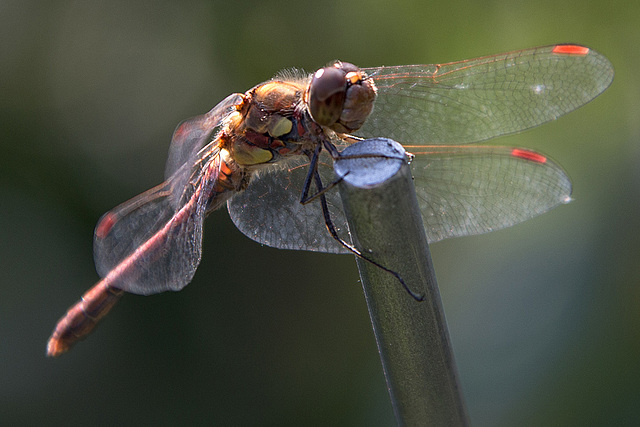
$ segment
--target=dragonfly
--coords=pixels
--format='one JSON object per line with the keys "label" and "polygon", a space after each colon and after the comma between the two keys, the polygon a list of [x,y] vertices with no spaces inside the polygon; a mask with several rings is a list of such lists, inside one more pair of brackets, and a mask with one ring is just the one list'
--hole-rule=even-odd
{"label": "dragonfly", "polygon": [[208,214],[226,205],[236,227],[252,240],[277,248],[364,255],[350,243],[347,222],[336,190],[333,165],[345,147],[369,137],[386,137],[402,143],[413,155],[412,172],[428,242],[477,234],[512,226],[570,200],[571,183],[563,169],[545,155],[523,148],[468,144],[518,132],[555,119],[582,106],[603,92],[613,82],[613,66],[604,56],[587,47],[573,44],[557,44],[449,63],[361,68],[339,60],[310,74],[287,70],[243,93],[231,94],[207,113],[180,123],[173,134],[165,172],[165,181],[108,212],[98,221],[94,235],[94,259],[100,280],[59,320],[47,344],[47,355],[58,356],[86,337],[126,292],[145,295],[181,290],[192,280],[202,256],[203,221]]}

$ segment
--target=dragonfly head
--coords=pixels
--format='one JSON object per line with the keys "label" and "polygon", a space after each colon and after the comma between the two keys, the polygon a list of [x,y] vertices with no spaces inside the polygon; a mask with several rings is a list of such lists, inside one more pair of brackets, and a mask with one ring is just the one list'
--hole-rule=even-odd
{"label": "dragonfly head", "polygon": [[337,61],[330,66],[322,68],[315,72],[305,94],[305,98],[312,118],[317,123],[340,133],[349,133],[360,128],[368,117],[372,110],[376,95],[377,89],[372,79],[356,66],[349,63]]}

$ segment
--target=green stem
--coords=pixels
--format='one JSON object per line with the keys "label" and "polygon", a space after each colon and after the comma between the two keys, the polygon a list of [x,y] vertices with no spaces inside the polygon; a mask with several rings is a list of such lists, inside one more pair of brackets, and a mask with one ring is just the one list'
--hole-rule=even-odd
{"label": "green stem", "polygon": [[[398,273],[412,292],[425,296],[423,301],[417,301],[392,274],[360,258],[356,259],[394,411],[399,425],[416,426],[432,425],[443,426],[463,426],[469,423],[457,376],[457,372],[435,275],[410,171],[402,146],[391,140],[375,138],[348,147],[343,154],[357,156],[336,162],[336,173],[344,178],[339,187],[353,242],[364,254],[386,268]],[[361,153],[368,157],[358,158]]]}

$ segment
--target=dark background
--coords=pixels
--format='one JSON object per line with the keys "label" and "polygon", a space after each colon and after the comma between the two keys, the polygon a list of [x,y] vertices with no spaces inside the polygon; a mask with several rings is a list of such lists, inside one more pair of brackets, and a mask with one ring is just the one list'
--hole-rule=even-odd
{"label": "dark background", "polygon": [[487,235],[457,239],[433,245],[432,252],[469,413],[474,425],[630,425],[640,423],[640,217],[640,96],[639,3],[594,1],[346,1],[128,2],[1,1],[0,7],[0,417],[3,425],[166,425],[207,423],[221,425],[393,425],[393,417],[353,257],[277,250],[255,244],[236,230],[223,210],[207,220],[203,261],[191,285],[181,292],[145,297],[127,295],[91,337],[57,361],[45,358],[45,343],[57,319],[97,279],[92,258],[92,230],[101,214],[161,181],[170,137],[178,121],[207,111],[230,92],[242,92],[285,67],[313,70],[338,57],[362,66],[444,62],[559,42],[583,43],[605,54],[617,69],[613,86],[594,102],[560,120],[519,135],[499,139],[494,143],[527,147],[544,152],[564,166],[574,182],[574,202],[521,225]]}

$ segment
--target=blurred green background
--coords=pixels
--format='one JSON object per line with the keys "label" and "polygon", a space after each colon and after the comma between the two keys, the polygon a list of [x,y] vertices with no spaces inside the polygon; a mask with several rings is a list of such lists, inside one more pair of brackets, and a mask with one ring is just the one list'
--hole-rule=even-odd
{"label": "blurred green background", "polygon": [[486,235],[445,241],[431,247],[465,397],[473,425],[640,425],[640,120],[640,3],[593,1],[386,1],[88,2],[0,1],[0,294],[0,419],[3,425],[197,425],[392,425],[394,421],[353,257],[277,250],[258,245],[239,233],[222,210],[207,220],[203,261],[191,285],[181,292],[145,297],[128,295],[87,341],[56,361],[44,357],[46,341],[57,319],[97,280],[92,257],[92,230],[101,214],[161,181],[171,133],[179,121],[205,112],[231,92],[242,92],[287,67],[313,70],[338,57],[362,66],[444,62],[560,42],[584,43],[609,57],[617,73],[612,87],[593,103],[555,122],[493,143],[528,147],[546,153],[566,168],[574,183],[574,202],[516,227]]}

